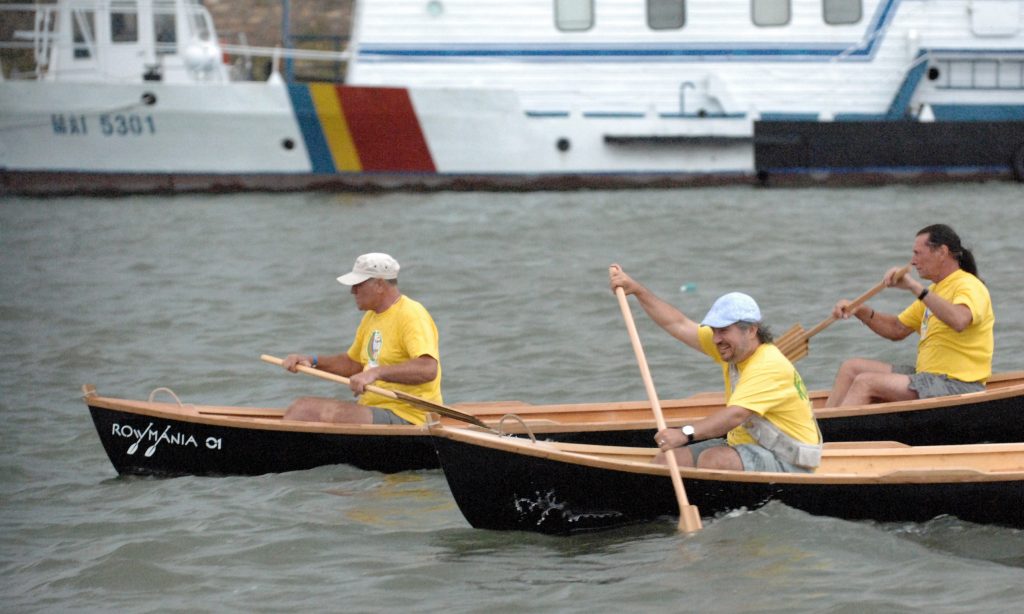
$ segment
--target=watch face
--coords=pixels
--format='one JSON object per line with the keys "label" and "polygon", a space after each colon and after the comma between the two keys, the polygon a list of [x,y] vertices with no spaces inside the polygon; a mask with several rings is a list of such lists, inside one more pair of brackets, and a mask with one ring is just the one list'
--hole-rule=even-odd
{"label": "watch face", "polygon": [[682,432],[686,435],[691,436],[694,434],[695,430],[693,426],[691,425],[687,425],[682,427]]}

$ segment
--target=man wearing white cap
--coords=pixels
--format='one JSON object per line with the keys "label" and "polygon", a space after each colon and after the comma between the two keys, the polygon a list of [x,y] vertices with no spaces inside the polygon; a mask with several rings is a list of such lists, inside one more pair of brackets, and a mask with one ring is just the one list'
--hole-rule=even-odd
{"label": "man wearing white cap", "polygon": [[365,313],[347,352],[335,355],[290,354],[283,362],[284,369],[295,372],[297,365],[309,366],[350,378],[351,391],[359,397],[355,402],[321,397],[301,397],[291,404],[285,414],[286,419],[349,423],[401,424],[424,424],[424,412],[407,403],[367,391],[366,386],[372,384],[382,388],[397,390],[437,403],[442,404],[438,330],[428,311],[421,304],[399,292],[397,281],[400,266],[394,258],[384,253],[368,253],[358,257],[351,271],[337,278],[338,282],[350,287],[358,308]]}
{"label": "man wearing white cap", "polygon": [[611,288],[622,287],[626,294],[633,294],[650,318],[675,338],[709,356],[722,366],[725,389],[725,407],[694,423],[658,431],[654,439],[662,451],[658,461],[664,461],[663,454],[674,453],[680,466],[751,471],[811,472],[820,464],[822,441],[802,379],[792,364],[773,344],[771,333],[763,323],[760,309],[752,297],[738,292],[727,293],[717,299],[702,322],[698,324],[627,275],[618,265],[611,265]]}

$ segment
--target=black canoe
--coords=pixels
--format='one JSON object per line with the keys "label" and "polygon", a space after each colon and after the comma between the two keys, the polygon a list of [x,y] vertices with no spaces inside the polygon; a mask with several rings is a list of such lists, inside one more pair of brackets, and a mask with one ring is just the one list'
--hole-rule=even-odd
{"label": "black canoe", "polygon": [[346,425],[282,420],[283,409],[212,406],[114,399],[97,396],[92,386],[85,386],[85,399],[104,448],[118,474],[162,476],[200,475],[205,476],[250,475],[301,470],[332,464],[350,464],[360,468],[390,473],[408,470],[438,467],[436,456],[423,427],[391,425]]}
{"label": "black canoe", "polygon": [[[893,442],[827,443],[821,466],[815,474],[760,473],[683,468],[679,470],[689,501],[705,517],[741,508],[755,509],[773,500],[810,513],[854,520],[899,521],[925,521],[940,515],[951,515],[967,521],[1024,528],[1024,443],[910,447]],[[571,444],[495,435],[491,433],[433,425],[431,429],[444,474],[460,510],[474,528],[562,534],[606,529],[678,515],[679,510],[667,466],[651,463],[657,449]]]}
{"label": "black canoe", "polygon": [[[306,469],[327,464],[350,464],[363,469],[387,472],[439,468],[438,460],[424,427],[386,425],[346,425],[282,420],[283,408],[229,407],[99,397],[92,386],[85,386],[85,399],[103,446],[118,473],[142,475],[250,475]],[[896,440],[915,445],[1024,441],[1024,370],[992,377],[986,392],[901,403],[878,404],[851,408],[815,410],[826,441]],[[653,419],[648,401],[545,405],[499,402],[456,405],[460,409],[509,434],[531,433],[540,438],[580,443],[647,447],[653,438]],[[667,424],[679,427],[722,406],[722,394],[706,393],[687,398],[661,401]],[[811,393],[816,406],[823,404],[827,391]],[[461,424],[443,417],[442,423],[453,426]],[[516,419],[500,420],[510,413],[526,424]]]}

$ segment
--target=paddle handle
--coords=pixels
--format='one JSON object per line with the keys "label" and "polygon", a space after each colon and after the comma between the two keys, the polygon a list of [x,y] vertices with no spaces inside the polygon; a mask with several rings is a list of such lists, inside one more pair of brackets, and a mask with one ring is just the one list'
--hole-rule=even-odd
{"label": "paddle handle", "polygon": [[651,403],[658,430],[663,430],[667,427],[645,355],[625,293],[621,287],[616,287],[616,293],[641,374],[648,397]]}
{"label": "paddle handle", "polygon": [[[302,365],[296,365],[296,370],[303,373],[345,385],[350,385],[350,379],[346,377],[310,367]],[[366,390],[395,400],[401,400],[394,391],[367,384]],[[260,360],[280,366],[283,365],[283,360],[274,356],[263,354]]]}
{"label": "paddle handle", "polygon": [[[368,384],[365,389],[370,392],[395,400],[404,401],[451,418],[479,426],[490,430],[490,427],[476,417],[443,405],[429,401],[401,391],[395,391]],[[297,371],[323,379],[346,385],[350,384],[349,378],[303,365],[296,365]],[[274,356],[262,354],[261,361],[280,366],[283,364],[283,360]]]}
{"label": "paddle handle", "polygon": [[[620,287],[616,287],[615,291],[631,341],[645,387],[650,400],[656,423],[659,430],[665,429],[666,425],[644,352],[624,290]],[[696,506],[690,505],[679,472],[678,462],[673,451],[665,454],[670,471],[670,475],[680,511],[679,528],[688,533],[696,532],[702,528],[699,511]]]}
{"label": "paddle handle", "polygon": [[[847,307],[847,311],[851,312],[879,293],[887,287],[886,281],[881,281],[870,289],[853,300]],[[838,319],[833,315],[821,322],[810,330],[806,335],[808,339],[826,328]],[[894,281],[898,281],[909,272],[911,265],[907,264],[898,271],[894,277]]]}

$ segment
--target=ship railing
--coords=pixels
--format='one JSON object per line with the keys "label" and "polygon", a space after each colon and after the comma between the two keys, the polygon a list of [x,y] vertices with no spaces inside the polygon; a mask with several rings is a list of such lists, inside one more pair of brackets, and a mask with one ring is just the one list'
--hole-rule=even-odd
{"label": "ship railing", "polygon": [[[293,48],[285,49],[278,47],[263,47],[238,44],[218,44],[221,52],[243,59],[248,66],[254,58],[263,58],[271,60],[272,73],[279,73],[281,62],[287,60],[296,60],[327,63],[335,65],[347,63],[351,57],[350,51],[325,51]],[[18,31],[14,33],[14,40],[0,41],[0,49],[18,51],[32,51],[35,58],[35,75],[24,75],[12,74],[12,78],[40,78],[46,73],[55,38],[51,33],[41,30],[36,32],[28,31]],[[153,47],[159,52],[168,53],[176,50],[177,45],[156,43]],[[4,73],[0,71],[0,81]]]}
{"label": "ship railing", "polygon": [[285,49],[278,47],[263,47],[229,44],[220,44],[221,49],[226,53],[246,57],[263,57],[277,60],[284,59],[291,59],[336,62],[347,62],[351,56],[349,51],[327,51],[291,48]]}
{"label": "ship railing", "polygon": [[[58,10],[57,5],[18,3],[0,4],[0,22],[3,26],[0,30],[0,50],[14,51],[14,54],[3,54],[3,60],[14,66],[24,66],[30,63],[24,56],[25,52],[32,51],[33,76],[38,79],[46,72],[56,40],[55,27],[55,16]],[[18,61],[17,53],[23,54],[22,61]],[[3,80],[3,70],[0,66],[0,80]],[[25,29],[29,26],[33,29]]]}
{"label": "ship railing", "polygon": [[330,51],[310,49],[253,46],[244,44],[229,44],[221,43],[220,48],[222,52],[236,58],[240,58],[245,67],[250,67],[243,71],[250,74],[253,59],[270,59],[270,66],[269,77],[278,78],[282,71],[282,62],[293,61],[302,61],[335,66],[347,64],[353,55],[348,50],[338,51]]}

